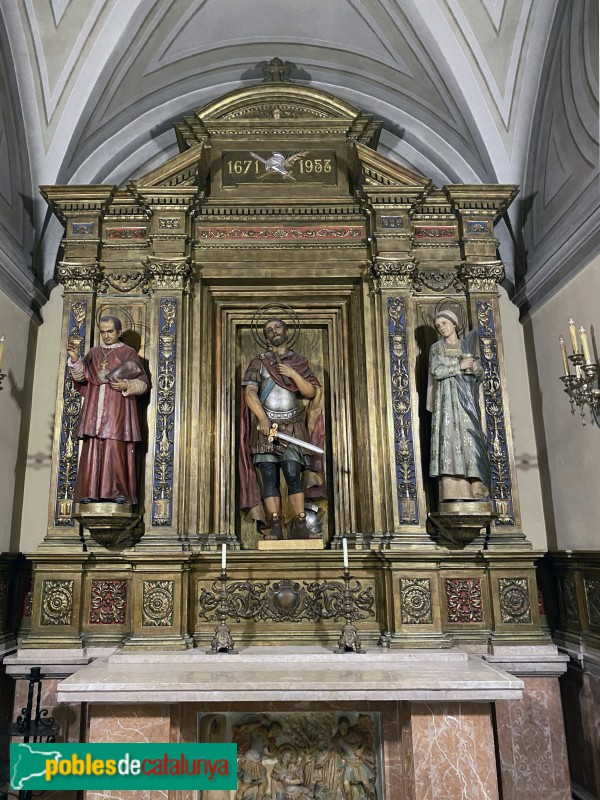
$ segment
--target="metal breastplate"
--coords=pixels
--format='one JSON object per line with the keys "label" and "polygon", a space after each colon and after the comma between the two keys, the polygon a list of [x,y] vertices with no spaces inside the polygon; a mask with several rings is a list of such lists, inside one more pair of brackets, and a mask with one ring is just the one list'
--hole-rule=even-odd
{"label": "metal breastplate", "polygon": [[[276,384],[272,389],[263,403],[263,407],[269,416],[268,412],[293,412],[298,413],[299,409],[296,397],[296,393],[281,387]],[[260,391],[262,393],[271,377],[263,364],[261,367],[261,384]]]}

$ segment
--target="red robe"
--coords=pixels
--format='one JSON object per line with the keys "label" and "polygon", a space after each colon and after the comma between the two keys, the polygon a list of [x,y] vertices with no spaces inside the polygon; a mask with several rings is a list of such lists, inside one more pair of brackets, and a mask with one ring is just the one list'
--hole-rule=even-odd
{"label": "red robe", "polygon": [[[264,511],[262,507],[260,491],[250,445],[252,431],[253,415],[246,403],[244,390],[241,395],[240,432],[238,460],[238,467],[240,482],[240,507],[243,512],[264,523]],[[243,381],[260,382],[260,370],[263,363],[274,382],[281,387],[293,392],[298,390],[295,384],[286,385],[284,377],[278,372],[276,360],[268,352],[254,356],[243,375]],[[306,425],[308,434],[307,440],[319,447],[324,448],[324,420],[321,402],[321,392],[309,403]],[[305,496],[313,498],[326,497],[326,490],[323,473],[323,455],[311,453]],[[291,350],[280,358],[313,386],[320,387],[320,383],[311,371],[307,358]],[[296,431],[297,438],[306,438]]]}
{"label": "red robe", "polygon": [[100,376],[101,362],[106,359],[105,372],[110,372],[119,367],[124,368],[128,378],[137,378],[149,386],[149,380],[136,351],[123,343],[121,346],[104,352],[100,346],[92,348],[83,359],[84,382],[75,381],[84,400],[83,406],[75,433],[83,442],[73,501],[79,502],[83,499],[106,500],[122,497],[129,503],[137,503],[137,489],[135,455],[135,442],[142,441],[138,417],[136,395],[124,396]]}

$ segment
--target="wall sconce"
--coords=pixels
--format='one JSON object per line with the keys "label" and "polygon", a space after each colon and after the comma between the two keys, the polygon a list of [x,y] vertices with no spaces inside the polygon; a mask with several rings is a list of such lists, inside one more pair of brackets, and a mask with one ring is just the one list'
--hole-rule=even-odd
{"label": "wall sconce", "polygon": [[[573,353],[569,356],[563,336],[559,337],[564,373],[561,378],[571,406],[571,413],[575,414],[575,407],[579,408],[583,424],[585,427],[585,407],[588,406],[593,420],[600,426],[600,388],[598,388],[598,364],[592,362],[585,329],[581,325],[579,329],[581,348],[578,340],[574,320],[569,318],[569,332]],[[571,362],[575,368],[575,374],[572,374],[570,366]]]}
{"label": "wall sconce", "polygon": [[2,390],[2,383],[7,374],[2,373],[2,363],[4,347],[5,337],[0,335],[0,390]]}

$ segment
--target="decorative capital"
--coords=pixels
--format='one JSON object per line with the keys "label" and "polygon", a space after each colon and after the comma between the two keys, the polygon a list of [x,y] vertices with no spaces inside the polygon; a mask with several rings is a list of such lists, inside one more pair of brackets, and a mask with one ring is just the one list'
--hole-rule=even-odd
{"label": "decorative capital", "polygon": [[191,279],[193,274],[193,268],[188,258],[180,258],[149,257],[146,261],[146,273],[151,290],[177,290],[188,292],[190,288]]}
{"label": "decorative capital", "polygon": [[102,277],[102,272],[97,262],[87,263],[68,261],[61,261],[57,268],[56,275],[58,283],[63,285],[65,292],[76,293],[95,292]]}
{"label": "decorative capital", "polygon": [[416,272],[416,264],[412,261],[397,261],[393,260],[386,261],[375,258],[370,267],[370,275],[374,294],[379,293],[383,289],[389,289],[408,288],[412,287],[414,276]]}
{"label": "decorative capital", "polygon": [[498,283],[501,283],[505,276],[504,268],[500,260],[486,263],[476,264],[463,263],[459,270],[459,276],[466,286],[467,292],[472,293],[496,292]]}

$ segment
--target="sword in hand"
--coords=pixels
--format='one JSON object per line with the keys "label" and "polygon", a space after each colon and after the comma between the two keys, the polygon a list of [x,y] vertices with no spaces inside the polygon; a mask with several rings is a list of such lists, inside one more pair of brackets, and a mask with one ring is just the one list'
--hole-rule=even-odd
{"label": "sword in hand", "polygon": [[278,423],[273,422],[269,431],[268,440],[271,443],[277,438],[287,443],[294,444],[306,450],[320,454],[324,453],[323,449],[315,445],[284,433],[279,432],[278,427]]}

